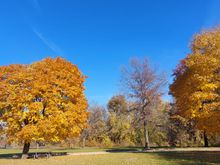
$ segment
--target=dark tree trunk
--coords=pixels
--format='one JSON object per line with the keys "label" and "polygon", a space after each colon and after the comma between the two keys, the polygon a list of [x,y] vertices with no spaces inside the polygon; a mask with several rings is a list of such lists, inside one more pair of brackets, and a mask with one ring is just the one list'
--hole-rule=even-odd
{"label": "dark tree trunk", "polygon": [[30,147],[30,143],[29,142],[25,142],[23,147],[22,158],[23,159],[27,159],[28,158],[28,154]]}
{"label": "dark tree trunk", "polygon": [[207,133],[208,132],[204,131],[204,147],[208,147],[209,146],[208,141]]}
{"label": "dark tree trunk", "polygon": [[149,142],[149,138],[147,125],[147,121],[145,119],[144,124],[144,141],[145,139],[144,144],[144,149],[146,150],[150,149]]}

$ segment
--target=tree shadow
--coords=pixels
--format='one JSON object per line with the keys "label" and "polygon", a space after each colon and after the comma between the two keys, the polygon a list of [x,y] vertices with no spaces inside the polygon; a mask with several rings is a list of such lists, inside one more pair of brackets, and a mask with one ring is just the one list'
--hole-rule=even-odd
{"label": "tree shadow", "polygon": [[[186,164],[184,161],[189,161],[193,162],[189,164],[206,164],[215,163],[220,163],[220,152],[216,151],[169,151],[167,152],[158,152],[150,153],[151,154],[159,155],[157,156],[161,157],[166,160],[172,161],[173,160],[177,160],[181,162],[178,164],[182,165]],[[188,162],[187,163],[188,165],[189,163]]]}
{"label": "tree shadow", "polygon": [[[113,148],[106,150],[106,152],[115,153],[136,153],[149,154],[157,156],[161,158],[162,159],[169,161],[178,161],[178,164],[180,165],[193,164],[199,165],[212,164],[220,164],[220,151],[161,151],[147,152],[143,151],[143,148],[131,147],[127,148]],[[187,164],[186,162],[187,160]]]}
{"label": "tree shadow", "polygon": [[144,149],[143,148],[137,147],[127,147],[123,148],[110,148],[106,149],[106,152],[115,153],[119,153],[126,152],[135,153],[140,152]]}
{"label": "tree shadow", "polygon": [[[38,157],[41,158],[47,158],[49,153],[49,156],[63,156],[67,155],[67,152],[30,152],[29,154],[28,152],[28,159],[31,159],[36,157],[36,153],[37,153]],[[9,154],[0,154],[0,159],[19,159],[23,156],[22,155],[21,153],[11,153]]]}
{"label": "tree shadow", "polygon": [[20,159],[22,155],[21,153],[12,153],[8,154],[0,154],[0,159]]}

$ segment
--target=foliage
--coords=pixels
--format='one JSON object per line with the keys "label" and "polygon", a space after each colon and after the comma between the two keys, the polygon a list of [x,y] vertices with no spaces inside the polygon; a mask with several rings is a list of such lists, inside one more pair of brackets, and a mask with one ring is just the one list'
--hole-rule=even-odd
{"label": "foliage", "polygon": [[191,45],[192,53],[187,56],[180,65],[174,73],[175,78],[174,83],[170,86],[170,90],[175,99],[178,110],[179,115],[187,119],[193,120],[198,128],[207,132],[212,133],[216,133],[219,129],[220,124],[219,122],[220,112],[219,114],[220,106],[220,52],[219,54],[220,46],[220,29],[214,29],[210,31],[201,32],[203,33],[196,35]]}
{"label": "foliage", "polygon": [[122,82],[123,86],[127,89],[127,94],[130,98],[132,100],[133,106],[130,110],[135,110],[136,112],[135,116],[139,120],[143,122],[145,144],[144,142],[144,145],[147,150],[149,148],[148,123],[150,114],[152,110],[152,106],[154,105],[154,102],[158,100],[162,94],[162,87],[166,84],[166,80],[164,75],[163,74],[159,74],[153,69],[151,67],[146,57],[143,61],[139,59],[132,59],[129,66],[123,70],[122,75]]}
{"label": "foliage", "polygon": [[61,58],[51,59],[50,57],[39,62],[34,63],[30,65],[13,65],[0,67],[0,111],[1,113],[0,120],[6,124],[4,132],[7,136],[8,143],[16,142],[23,143],[29,143],[33,141],[47,141],[58,142],[69,137],[78,136],[83,128],[85,128],[88,115],[86,111],[87,107],[87,101],[84,95],[84,84],[85,78],[76,66]]}
{"label": "foliage", "polygon": [[[84,130],[81,137],[81,141],[86,143],[82,146],[96,146],[100,147],[121,146],[142,146],[144,143],[143,121],[139,120],[137,111],[128,111],[131,104],[123,95],[116,95],[111,98],[108,103],[108,107],[107,111],[104,107],[97,105],[91,105],[89,108],[90,115],[89,124],[90,126]],[[169,113],[170,108],[169,104],[164,102],[160,99],[157,100],[152,107],[152,113],[150,113],[148,117],[149,119],[148,127],[149,131],[149,136],[151,139],[151,146],[168,146],[168,136],[167,132],[169,128]]]}
{"label": "foliage", "polygon": [[133,119],[131,115],[129,115],[128,111],[128,107],[127,102],[124,96],[122,95],[116,95],[118,96],[114,96],[109,100],[108,105],[108,112],[109,112],[107,124],[108,128],[108,134],[110,138],[114,143],[114,144],[125,145],[134,145],[134,142],[132,142],[133,131],[131,127],[133,126],[131,124]]}
{"label": "foliage", "polygon": [[128,107],[127,103],[128,104],[126,100],[125,96],[121,95],[115,95],[117,96],[113,96],[109,101],[107,106],[108,108],[109,113],[112,113],[110,112],[117,114],[115,115],[120,114],[118,115],[123,114],[129,113],[128,112]]}
{"label": "foliage", "polygon": [[174,147],[178,146],[179,147],[197,146],[201,146],[202,144],[202,136],[200,131],[196,129],[195,124],[192,120],[188,120],[179,115],[178,116],[178,111],[175,105],[176,104],[171,104],[171,107],[169,111],[169,117],[167,125],[168,127],[167,135],[168,139],[168,142],[170,146]]}
{"label": "foliage", "polygon": [[152,107],[152,112],[149,119],[149,136],[154,147],[155,146],[168,146],[168,138],[167,133],[169,125],[169,112],[170,108],[169,103],[162,101],[159,97]]}
{"label": "foliage", "polygon": [[90,113],[90,115],[88,123],[89,124],[88,128],[84,129],[81,138],[86,141],[84,145],[91,146],[108,146],[108,147],[112,145],[110,140],[107,134],[107,113],[104,107],[95,104],[90,106],[88,109],[88,110]]}

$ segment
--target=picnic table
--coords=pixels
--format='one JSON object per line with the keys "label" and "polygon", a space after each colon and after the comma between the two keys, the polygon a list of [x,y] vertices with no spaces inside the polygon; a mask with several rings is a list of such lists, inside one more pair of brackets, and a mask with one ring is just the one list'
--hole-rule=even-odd
{"label": "picnic table", "polygon": [[34,153],[33,157],[35,158],[33,159],[44,158],[44,157],[48,158],[52,156],[52,152],[37,152],[35,153]]}
{"label": "picnic table", "polygon": [[48,158],[52,156],[60,156],[67,155],[67,152],[36,152],[29,155],[29,157],[31,157],[35,159],[42,158]]}

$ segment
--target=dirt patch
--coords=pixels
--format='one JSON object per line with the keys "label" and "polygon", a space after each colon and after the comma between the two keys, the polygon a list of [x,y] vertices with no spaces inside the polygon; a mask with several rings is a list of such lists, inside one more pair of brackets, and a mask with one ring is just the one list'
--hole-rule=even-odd
{"label": "dirt patch", "polygon": [[101,152],[88,152],[74,153],[68,153],[68,155],[73,156],[86,155],[96,155],[109,154],[108,152],[103,151]]}

